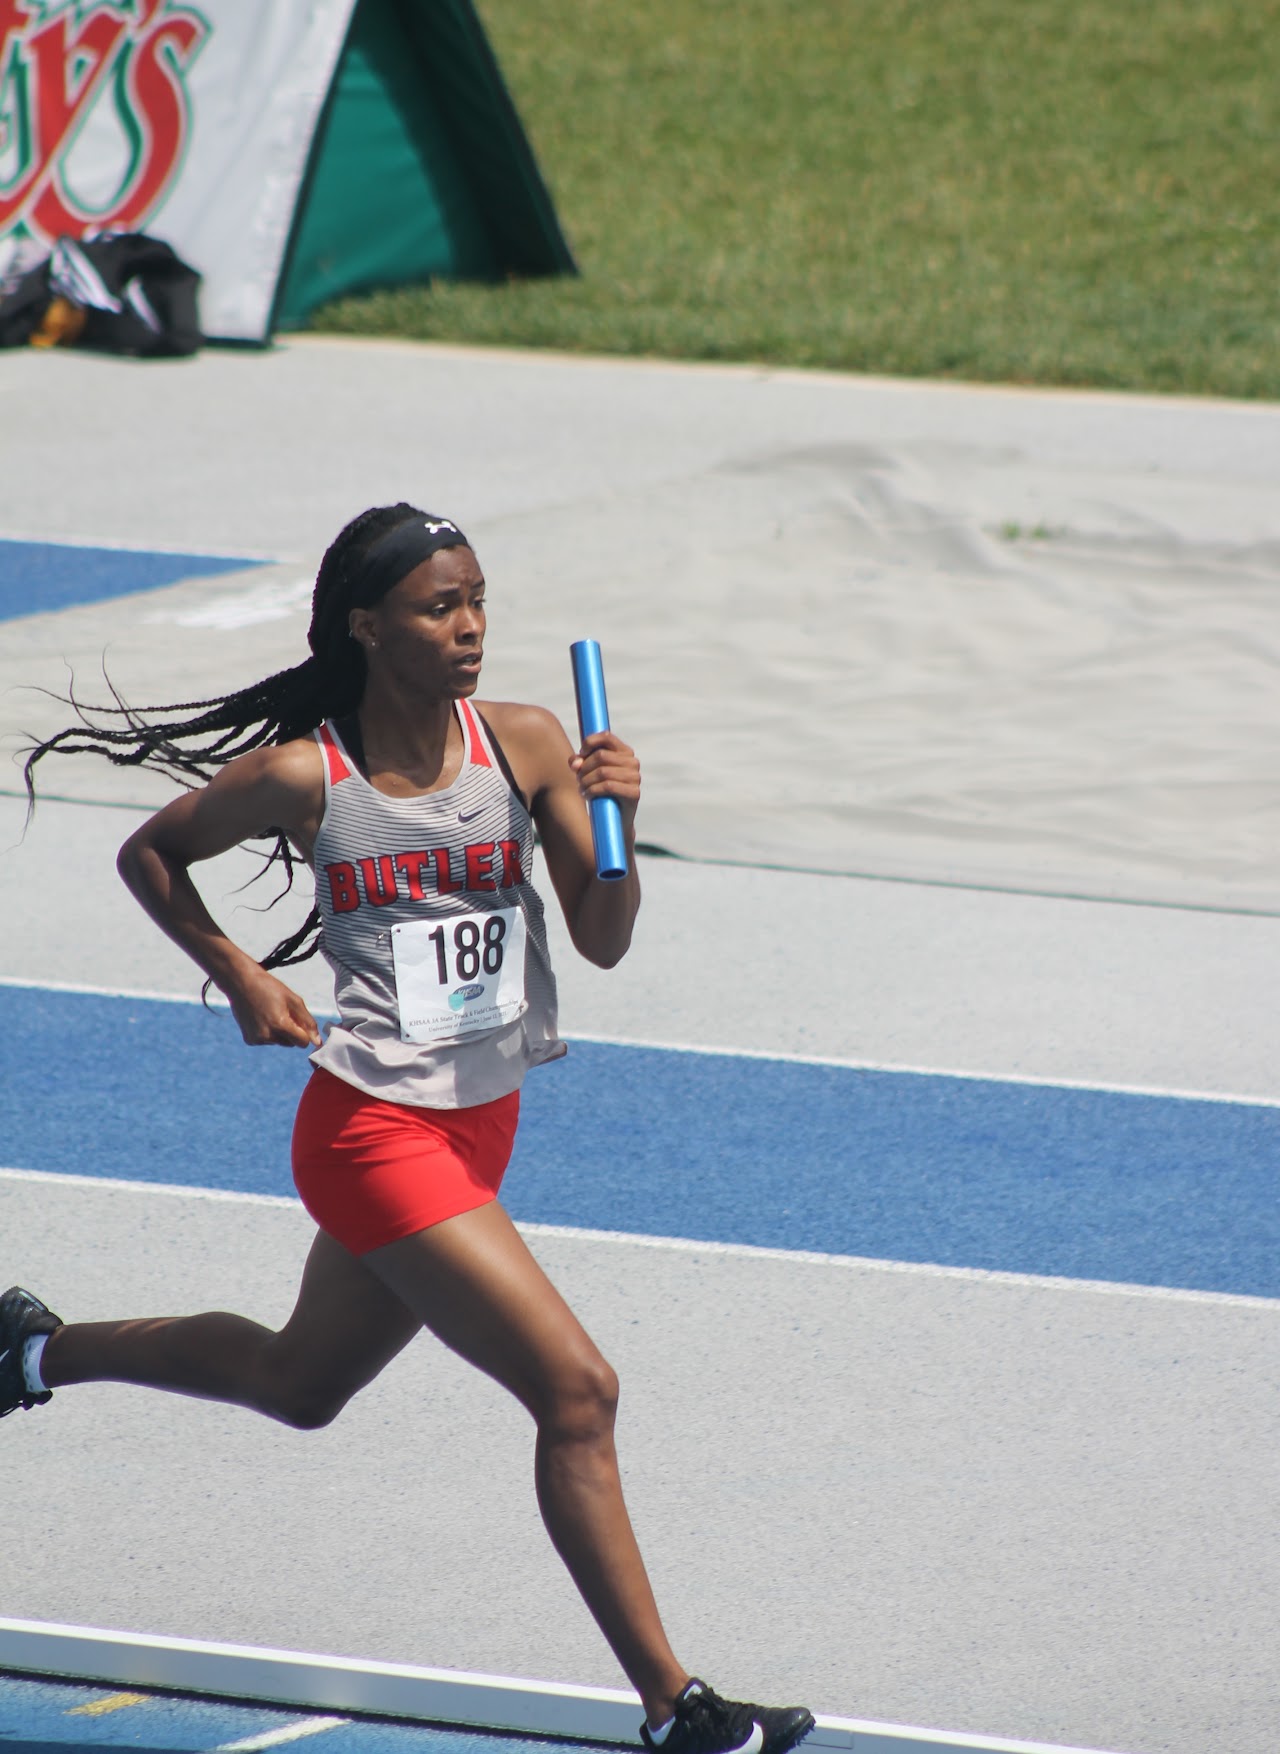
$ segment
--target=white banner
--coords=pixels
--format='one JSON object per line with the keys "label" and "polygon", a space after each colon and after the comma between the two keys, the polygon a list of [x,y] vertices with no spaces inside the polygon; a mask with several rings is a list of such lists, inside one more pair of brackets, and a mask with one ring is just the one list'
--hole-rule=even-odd
{"label": "white banner", "polygon": [[24,230],[44,249],[60,235],[104,229],[146,231],[168,242],[205,277],[200,300],[201,327],[213,338],[264,340],[311,144],[357,0],[94,0],[0,0],[0,239]]}

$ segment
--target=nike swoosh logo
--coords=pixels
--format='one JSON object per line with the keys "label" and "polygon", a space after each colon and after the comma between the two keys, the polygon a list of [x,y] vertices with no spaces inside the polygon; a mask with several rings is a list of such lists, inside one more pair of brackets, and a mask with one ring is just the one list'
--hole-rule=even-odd
{"label": "nike swoosh logo", "polygon": [[10,1349],[6,1348],[3,1352],[0,1352],[0,1365],[3,1365],[4,1361],[10,1356]]}
{"label": "nike swoosh logo", "polygon": [[735,1749],[726,1751],[726,1754],[761,1754],[764,1740],[762,1727],[759,1723],[753,1721],[751,1735]]}
{"label": "nike swoosh logo", "polygon": [[483,813],[483,806],[469,812],[458,811],[458,821],[463,824],[467,823],[474,819]]}

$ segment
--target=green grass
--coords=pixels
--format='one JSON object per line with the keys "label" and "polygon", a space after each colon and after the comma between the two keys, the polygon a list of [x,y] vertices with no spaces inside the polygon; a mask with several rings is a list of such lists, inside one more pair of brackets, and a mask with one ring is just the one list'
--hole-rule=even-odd
{"label": "green grass", "polygon": [[480,10],[582,269],[582,277],[488,285],[450,283],[345,301],[317,314],[315,328],[482,343],[782,364],[941,377],[1280,398],[1280,0],[804,0],[480,0]]}

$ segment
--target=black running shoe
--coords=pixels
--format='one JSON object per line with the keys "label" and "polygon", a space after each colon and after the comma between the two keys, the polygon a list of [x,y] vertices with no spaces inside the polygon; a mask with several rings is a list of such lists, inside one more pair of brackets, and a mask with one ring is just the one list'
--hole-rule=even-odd
{"label": "black running shoe", "polygon": [[24,1345],[30,1336],[53,1333],[63,1323],[44,1304],[20,1287],[13,1287],[0,1296],[0,1418],[20,1408],[28,1409],[46,1402],[52,1397],[50,1391],[34,1392],[27,1388],[23,1364]]}
{"label": "black running shoe", "polygon": [[773,1708],[724,1700],[699,1679],[690,1680],[676,1701],[674,1723],[660,1744],[654,1741],[646,1724],[641,1726],[641,1738],[647,1748],[666,1754],[786,1754],[814,1729],[814,1718],[806,1708]]}

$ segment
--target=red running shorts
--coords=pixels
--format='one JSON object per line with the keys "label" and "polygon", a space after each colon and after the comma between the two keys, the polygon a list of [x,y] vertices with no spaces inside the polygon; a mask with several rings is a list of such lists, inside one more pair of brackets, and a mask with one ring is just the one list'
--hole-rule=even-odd
{"label": "red running shorts", "polygon": [[492,1201],[498,1193],[512,1150],[519,1112],[519,1091],[478,1107],[450,1110],[430,1109],[386,1101],[368,1094],[318,1067],[311,1074],[296,1115],[292,1145],[293,1176],[302,1202],[319,1227],[357,1256]]}

